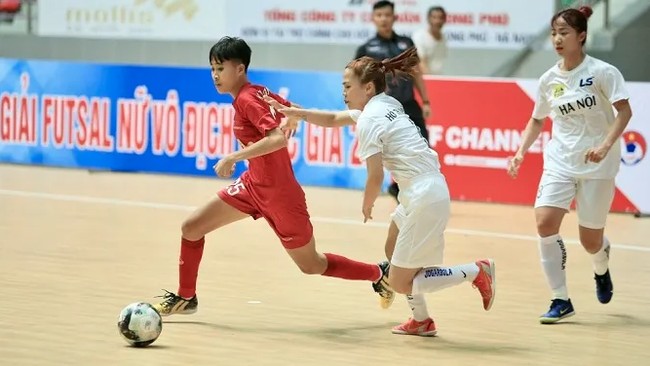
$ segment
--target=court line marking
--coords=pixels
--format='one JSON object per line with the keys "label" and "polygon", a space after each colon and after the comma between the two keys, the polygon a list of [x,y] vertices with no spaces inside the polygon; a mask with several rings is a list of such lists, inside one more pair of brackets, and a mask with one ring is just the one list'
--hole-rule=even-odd
{"label": "court line marking", "polygon": [[[99,204],[157,209],[162,209],[184,211],[193,211],[196,207],[187,205],[173,204],[147,201],[127,200],[114,198],[76,195],[58,194],[30,191],[12,190],[0,189],[0,195],[19,197],[47,199],[47,200]],[[478,230],[451,228],[447,228],[445,233],[470,236],[476,236],[492,238],[517,240],[538,242],[538,237],[536,236],[504,233]],[[314,222],[345,225],[387,228],[389,223],[385,222],[369,222],[364,224],[361,219],[357,220],[342,218],[320,217],[311,217]],[[642,252],[650,252],[650,248],[632,244],[612,244],[612,248],[624,250]],[[572,244],[579,244],[579,241],[575,239],[564,239],[565,243]]]}

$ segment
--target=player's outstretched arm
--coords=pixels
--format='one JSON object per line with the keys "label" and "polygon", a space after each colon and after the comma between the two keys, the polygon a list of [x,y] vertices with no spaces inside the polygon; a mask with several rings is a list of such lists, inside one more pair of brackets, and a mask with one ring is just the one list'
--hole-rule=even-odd
{"label": "player's outstretched arm", "polygon": [[325,127],[338,127],[355,124],[355,122],[348,111],[324,111],[313,109],[296,108],[292,102],[292,107],[287,107],[281,104],[271,97],[265,97],[264,100],[280,113],[289,119],[290,123],[287,125],[295,125],[297,120],[301,119],[313,124]]}
{"label": "player's outstretched arm", "polygon": [[355,124],[355,122],[348,111],[324,111],[313,109],[296,109],[295,114],[297,117],[309,123],[325,127],[338,127]]}

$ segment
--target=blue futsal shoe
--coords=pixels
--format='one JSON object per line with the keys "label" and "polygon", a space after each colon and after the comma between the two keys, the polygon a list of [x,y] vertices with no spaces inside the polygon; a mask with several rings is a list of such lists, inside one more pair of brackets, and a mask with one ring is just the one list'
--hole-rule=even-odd
{"label": "blue futsal shoe", "polygon": [[605,304],[609,303],[613,295],[613,284],[610,275],[609,268],[606,273],[602,275],[595,274],[594,278],[596,282],[596,294],[598,299],[600,303]]}
{"label": "blue futsal shoe", "polygon": [[575,313],[574,309],[570,300],[553,299],[549,311],[541,316],[540,316],[539,320],[541,324],[551,324],[574,315]]}

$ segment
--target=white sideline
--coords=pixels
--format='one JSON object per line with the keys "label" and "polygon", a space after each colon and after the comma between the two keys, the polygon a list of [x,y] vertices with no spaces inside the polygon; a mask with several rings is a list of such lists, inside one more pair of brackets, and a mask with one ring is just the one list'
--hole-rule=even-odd
{"label": "white sideline", "polygon": [[[57,194],[30,191],[8,190],[0,189],[0,195],[19,197],[36,198],[60,201],[101,204],[120,206],[126,206],[157,209],[161,209],[185,211],[193,211],[195,207],[187,205],[171,204],[155,202],[151,202],[119,199],[107,197],[99,197],[75,195]],[[507,239],[538,242],[537,236],[522,235],[478,230],[447,228],[446,233],[461,235]],[[362,220],[347,219],[343,218],[319,217],[312,217],[312,221],[323,223],[372,227],[387,228],[389,223],[383,222],[370,222],[363,224]],[[612,247],[616,249],[640,252],[650,252],[650,247],[646,247],[630,244],[612,244]],[[566,239],[564,243],[579,244],[578,240],[574,239]]]}

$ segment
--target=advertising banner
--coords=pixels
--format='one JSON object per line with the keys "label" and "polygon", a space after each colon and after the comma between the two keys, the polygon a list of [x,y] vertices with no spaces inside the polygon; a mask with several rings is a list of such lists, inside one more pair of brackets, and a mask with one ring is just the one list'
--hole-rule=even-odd
{"label": "advertising banner", "polygon": [[[336,43],[360,45],[376,34],[372,19],[372,4],[376,1],[358,0],[299,1],[289,0],[239,0],[226,2],[228,18],[226,28],[228,34],[242,37],[252,42],[313,43]],[[428,27],[427,12],[430,6],[435,5],[443,6],[448,14],[444,30],[450,47],[455,48],[479,48],[518,49],[524,46],[541,31],[547,28],[554,11],[554,1],[529,1],[523,6],[513,6],[513,0],[439,0],[434,2],[421,0],[395,0],[395,12],[398,17],[394,27],[399,34],[411,35],[416,30]]]}
{"label": "advertising banner", "polygon": [[38,0],[38,34],[44,36],[78,37],[85,38],[114,38],[168,40],[215,40],[224,35],[225,25],[224,1],[204,0],[105,0],[99,1],[77,0]]}
{"label": "advertising banner", "polygon": [[[105,65],[63,62],[7,60],[0,59],[0,162],[126,171],[215,176],[211,166],[221,157],[239,147],[233,133],[233,109],[231,96],[218,94],[213,86],[209,69]],[[304,124],[288,144],[297,177],[303,184],[335,187],[362,188],[365,183],[365,168],[356,157],[356,137],[351,129],[327,129]],[[337,73],[249,71],[251,82],[259,83],[299,104],[316,108],[345,109],[340,93],[342,77]],[[243,162],[236,165],[235,178],[247,167]],[[313,93],[313,84],[331,92]]]}
{"label": "advertising banner", "polygon": [[[544,148],[551,138],[551,119],[546,122],[540,136],[527,153],[518,178],[510,179],[505,173],[509,157],[515,154],[522,140],[523,130],[531,115],[538,85],[537,80],[493,79],[429,79],[425,82],[432,105],[433,115],[428,122],[431,144],[440,155],[443,171],[448,180],[452,197],[459,200],[521,204],[533,204],[542,172]],[[650,158],[647,158],[647,140],[650,135],[650,126],[646,122],[650,116],[650,106],[644,102],[650,99],[650,83],[627,82],[630,93],[633,116],[621,141],[622,155],[620,171],[616,180],[616,191],[612,209],[618,212],[637,212],[650,213],[650,196],[647,192],[650,185]]]}
{"label": "advertising banner", "polygon": [[[362,44],[375,34],[372,18],[372,0],[303,0],[235,0],[106,0],[98,1],[76,0],[38,0],[38,31],[41,36],[53,36],[95,38],[118,38],[172,40],[215,40],[224,35],[239,36],[251,42]],[[395,0],[397,20],[395,28],[399,34],[411,35],[415,30],[427,28],[427,9],[433,5],[443,6],[448,14],[445,32],[450,48],[464,48],[520,49],[547,26],[554,10],[554,2],[545,0],[530,1],[524,6],[513,6],[512,0],[439,0],[434,3],[422,0]]]}
{"label": "advertising banner", "polygon": [[[221,157],[239,148],[233,133],[232,97],[215,92],[208,68],[156,67],[0,59],[0,162],[106,170],[213,176],[212,165]],[[544,130],[527,155],[519,177],[513,180],[506,173],[508,157],[514,155],[522,140],[522,132],[531,114],[536,86],[536,80],[519,80],[429,78],[425,80],[434,113],[428,122],[432,146],[439,154],[443,172],[447,178],[453,200],[475,201],[531,205],[534,201],[542,168],[542,152],[551,137],[551,121],[545,124]],[[306,185],[359,189],[365,187],[366,169],[356,156],[357,142],[353,128],[326,129],[303,123],[294,138],[289,141],[289,149],[298,181]],[[650,83],[628,83],[634,116],[622,138],[622,158],[612,211],[650,213],[650,160],[647,156],[650,112]],[[271,71],[250,70],[249,75],[251,82],[266,85],[270,90],[306,107],[333,110],[342,110],[341,73]],[[243,162],[237,165],[234,178],[247,168]],[[314,85],[318,85],[319,93],[313,93]]]}

